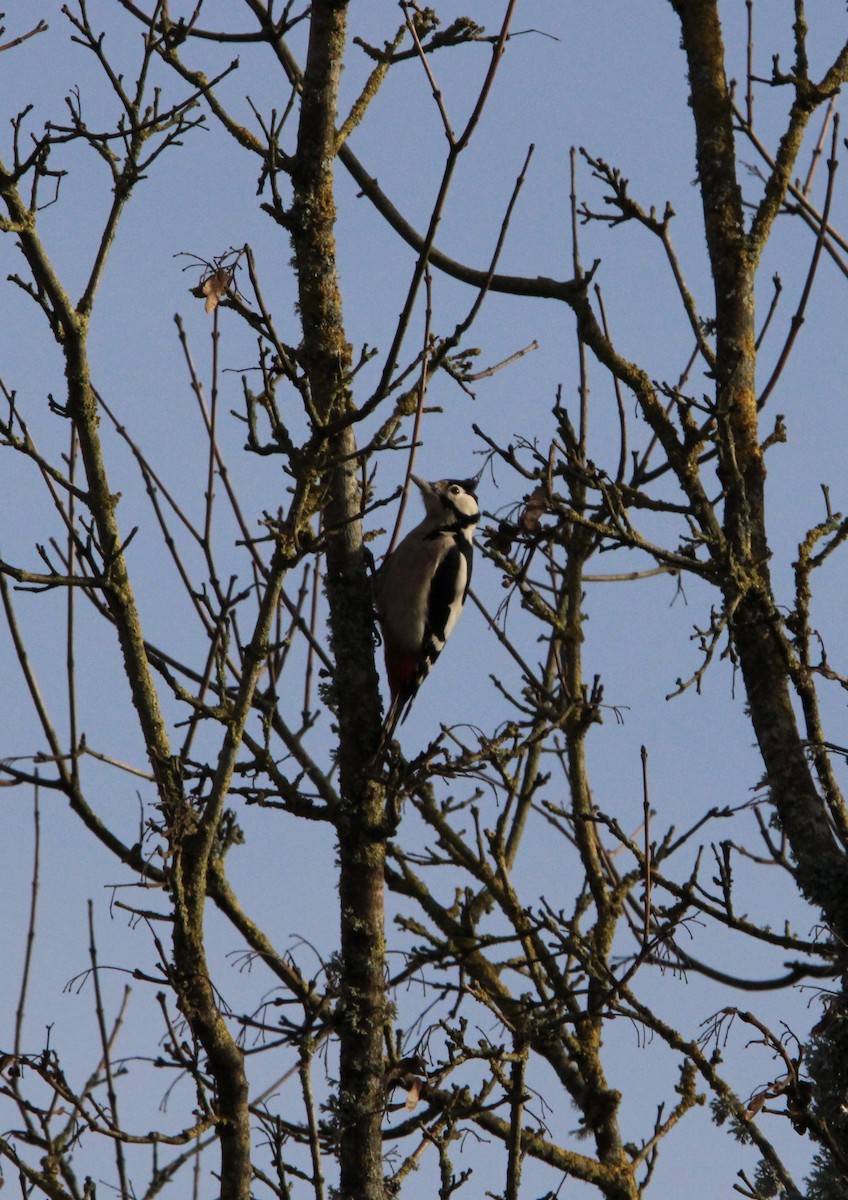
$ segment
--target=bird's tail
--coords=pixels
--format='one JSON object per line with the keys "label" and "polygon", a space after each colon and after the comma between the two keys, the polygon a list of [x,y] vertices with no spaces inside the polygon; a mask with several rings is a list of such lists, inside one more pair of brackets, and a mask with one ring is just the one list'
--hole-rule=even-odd
{"label": "bird's tail", "polygon": [[394,695],[384,718],[381,742],[381,750],[393,739],[397,726],[405,720],[408,714],[418,686],[402,688]]}

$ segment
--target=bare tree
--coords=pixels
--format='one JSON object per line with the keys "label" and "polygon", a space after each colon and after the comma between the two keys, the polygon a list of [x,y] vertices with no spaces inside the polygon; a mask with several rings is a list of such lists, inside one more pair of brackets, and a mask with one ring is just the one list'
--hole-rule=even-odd
{"label": "bare tree", "polygon": [[[0,588],[12,661],[3,665],[4,690],[37,721],[31,744],[6,747],[0,768],[10,805],[31,804],[34,853],[29,911],[21,926],[22,979],[2,1068],[2,1162],[27,1196],[94,1197],[98,1178],[127,1198],[166,1191],[378,1200],[402,1193],[467,1194],[555,1196],[572,1179],[611,1200],[647,1195],[661,1151],[709,1099],[713,1121],[757,1153],[720,1143],[741,1195],[839,1197],[848,1177],[846,962],[848,814],[839,781],[844,750],[832,697],[848,688],[836,645],[813,615],[813,580],[840,557],[848,526],[824,488],[824,511],[794,548],[769,523],[765,455],[788,436],[781,415],[763,432],[762,413],[780,390],[824,260],[844,284],[847,248],[833,216],[840,137],[836,99],[848,72],[848,42],[813,69],[804,3],[794,3],[792,67],[759,77],[754,0],[747,3],[746,94],[729,79],[718,0],[671,0],[662,10],[680,36],[691,123],[712,294],[699,302],[674,241],[674,210],[636,197],[622,171],[592,147],[571,155],[571,276],[502,273],[499,265],[531,163],[527,152],[483,262],[461,261],[439,248],[441,222],[517,34],[542,39],[547,31],[516,29],[516,0],[506,0],[495,29],[405,2],[379,44],[347,26],[356,16],[342,0],[190,6],[74,1],[58,20],[65,46],[90,56],[108,103],[76,90],[40,130],[23,96],[2,149],[0,231],[17,261],[6,287],[37,311],[66,384],[62,398],[37,396],[2,369],[5,524],[24,507],[36,515],[22,552],[0,558]],[[511,501],[479,539],[502,584],[500,607],[473,593],[494,656],[493,695],[410,758],[382,738],[369,539],[395,501],[382,466],[401,450],[408,475],[429,421],[428,388],[436,375],[465,395],[530,351],[512,346],[480,369],[468,334],[495,293],[514,306],[566,307],[576,331],[576,377],[558,391],[543,422],[504,438],[491,414],[476,423],[476,449]],[[176,334],[204,436],[202,489],[187,500],[126,416],[93,342],[113,244],[144,188],[208,128],[230,141],[273,234],[272,249],[181,246],[213,333],[202,367],[183,318]],[[743,692],[763,774],[677,830],[653,806],[650,747],[642,747],[638,822],[592,794],[591,745],[608,745],[602,717],[619,716],[585,654],[588,586],[603,578],[638,627],[637,589],[649,578],[708,605],[692,637],[700,658],[674,690],[688,693],[727,663]],[[137,930],[123,963],[134,992],[107,989],[95,906],[89,906],[89,963],[74,983],[92,994],[97,1043],[78,1047],[32,1042],[32,974],[44,881],[40,840],[46,796],[59,798],[112,865],[112,907]],[[620,226],[650,237],[671,275],[692,352],[681,362],[670,347],[662,380],[619,348],[597,265],[583,266],[583,239]],[[353,147],[386,80],[404,71],[427,81],[444,159],[424,164],[436,198],[423,225],[398,207]],[[304,830],[317,830],[316,890],[337,892],[338,949],[282,948],[276,895],[257,912],[240,897],[228,856],[235,846],[273,836],[282,880]],[[339,213],[353,206],[413,256],[387,344],[354,346],[348,314],[373,302],[339,276]],[[96,213],[93,162],[106,172],[108,196],[81,287],[64,276],[49,225],[79,177]],[[781,339],[779,279],[764,318],[755,307],[758,279],[782,218],[807,237],[808,271]],[[625,1023],[676,1071],[654,1112],[645,1113],[638,1081],[607,1048]],[[697,1029],[661,985],[671,977],[717,986],[724,1000]],[[487,61],[461,121],[443,90],[439,71],[484,53]],[[776,875],[813,932],[800,935],[779,907],[760,919],[744,899]],[[273,315],[288,253],[296,281],[297,336]],[[285,479],[285,502],[256,503],[251,473],[271,462]],[[56,30],[38,22],[3,32],[5,53],[22,54]],[[771,140],[754,123],[755,94],[780,98],[783,123]],[[547,880],[527,862],[534,838],[557,847],[562,877]],[[249,359],[238,394],[220,352],[230,330]],[[172,1076],[156,1128],[140,1123],[158,1089],[149,1071]],[[132,733],[127,754],[96,709],[103,696]],[[258,81],[246,120],[231,85],[245,68]],[[440,313],[435,297],[439,279],[455,280],[460,316]],[[109,40],[117,27],[137,37],[131,73]],[[615,429],[602,429],[591,380],[615,401]],[[64,696],[39,682],[46,661],[64,663]],[[181,618],[152,632],[150,610],[161,597]],[[105,683],[99,646],[118,648],[118,670]],[[139,817],[106,802],[137,787]],[[354,100],[342,103],[342,69],[357,62]],[[788,601],[772,577],[790,563],[795,587]],[[769,1064],[745,1091],[751,1057],[764,1049]],[[213,164],[187,205],[215,192]],[[769,977],[739,965],[748,959],[782,965]],[[706,729],[699,735],[716,762],[724,748]],[[794,991],[803,983],[815,1008],[799,1011]],[[144,1020],[124,1030],[138,991]],[[813,1165],[794,1169],[799,1136]],[[241,972],[223,960],[236,937]],[[295,922],[305,898],[286,896]]]}

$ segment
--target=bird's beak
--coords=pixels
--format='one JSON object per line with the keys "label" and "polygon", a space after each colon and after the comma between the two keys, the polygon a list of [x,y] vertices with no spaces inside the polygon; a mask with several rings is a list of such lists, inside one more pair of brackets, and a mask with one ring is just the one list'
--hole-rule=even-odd
{"label": "bird's beak", "polygon": [[428,494],[432,492],[433,489],[430,483],[416,476],[411,474],[410,478],[424,494]]}
{"label": "bird's beak", "polygon": [[487,464],[484,463],[477,475],[463,482],[466,489],[476,496],[479,484]]}

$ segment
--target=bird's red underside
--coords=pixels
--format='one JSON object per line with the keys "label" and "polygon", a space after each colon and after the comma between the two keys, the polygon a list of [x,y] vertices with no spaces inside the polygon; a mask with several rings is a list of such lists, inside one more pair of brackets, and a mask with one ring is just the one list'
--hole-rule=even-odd
{"label": "bird's red underside", "polygon": [[384,645],[386,669],[391,693],[393,699],[399,694],[407,690],[413,682],[417,672],[418,662],[415,657],[400,653],[390,647],[387,640]]}

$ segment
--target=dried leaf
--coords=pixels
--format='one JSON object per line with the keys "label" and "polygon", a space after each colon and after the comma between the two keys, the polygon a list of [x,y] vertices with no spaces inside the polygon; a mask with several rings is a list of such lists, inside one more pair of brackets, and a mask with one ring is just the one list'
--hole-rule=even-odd
{"label": "dried leaf", "polygon": [[423,1080],[417,1079],[413,1081],[408,1091],[405,1104],[406,1110],[411,1112],[416,1106],[420,1098],[421,1091],[423,1086]]}
{"label": "dried leaf", "polygon": [[215,310],[220,299],[225,295],[230,283],[230,274],[225,268],[220,268],[204,282],[204,292],[206,296],[205,311],[209,313]]}
{"label": "dried leaf", "polygon": [[211,273],[195,288],[191,289],[192,294],[200,298],[205,298],[205,311],[209,313],[213,312],[220,301],[226,294],[231,282],[232,277],[231,273],[227,268],[221,267]]}
{"label": "dried leaf", "polygon": [[770,1097],[770,1089],[766,1089],[758,1093],[753,1097],[748,1106],[745,1113],[746,1120],[751,1120],[757,1115],[765,1103]]}
{"label": "dried leaf", "polygon": [[535,533],[538,529],[542,515],[549,509],[545,494],[541,488],[537,488],[530,495],[525,498],[525,507],[520,518],[520,526],[525,533]]}
{"label": "dried leaf", "polygon": [[833,1023],[837,1014],[838,1008],[835,999],[831,999],[828,1004],[822,1016],[819,1020],[813,1027],[811,1031],[811,1036],[820,1036],[826,1032]]}
{"label": "dried leaf", "polygon": [[517,530],[514,524],[501,520],[496,530],[490,528],[486,532],[486,544],[499,553],[505,555],[509,553],[512,547]]}

